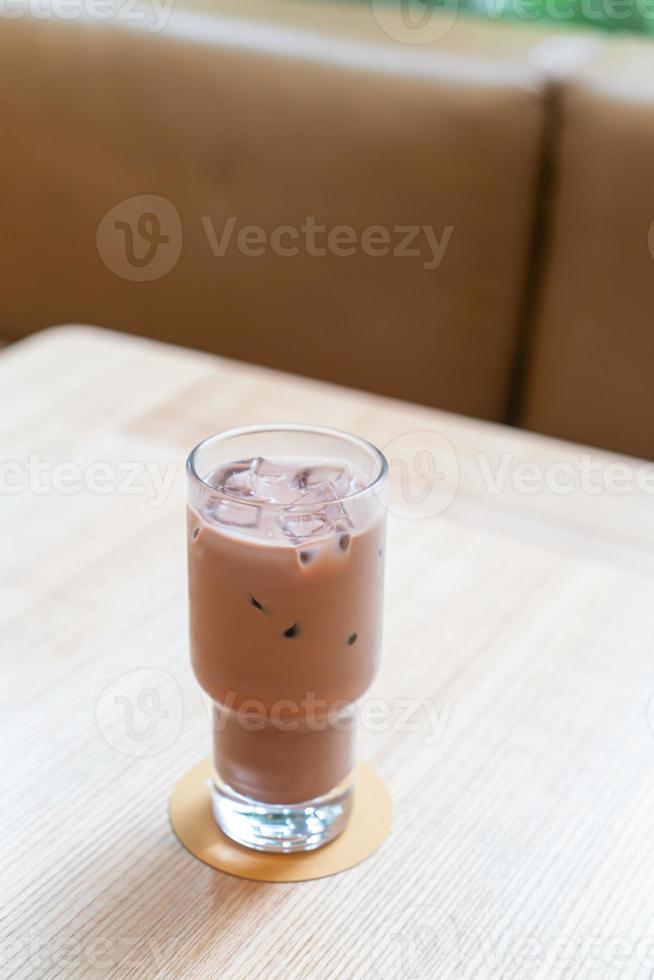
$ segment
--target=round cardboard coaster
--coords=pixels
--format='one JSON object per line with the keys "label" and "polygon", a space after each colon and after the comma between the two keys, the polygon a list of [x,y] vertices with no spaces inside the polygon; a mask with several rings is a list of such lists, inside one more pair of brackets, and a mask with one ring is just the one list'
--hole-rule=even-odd
{"label": "round cardboard coaster", "polygon": [[185,848],[203,863],[235,876],[258,881],[287,882],[311,880],[338,873],[356,865],[372,854],[388,836],[392,818],[392,800],[384,783],[366,764],[359,762],[356,769],[352,814],[344,831],[333,842],[311,852],[285,855],[269,854],[248,849],[233,842],[219,829],[213,817],[210,794],[211,782],[211,765],[209,759],[204,759],[184,775],[176,785],[171,798],[170,819],[174,833]]}

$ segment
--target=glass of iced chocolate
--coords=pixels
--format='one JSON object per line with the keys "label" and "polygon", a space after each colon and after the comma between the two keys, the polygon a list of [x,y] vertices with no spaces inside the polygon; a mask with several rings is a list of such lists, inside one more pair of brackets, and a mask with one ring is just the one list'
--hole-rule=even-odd
{"label": "glass of iced chocolate", "polygon": [[266,425],[232,430],[204,439],[188,458],[188,546],[191,655],[196,678],[211,702],[213,729],[213,811],[218,824],[229,837],[247,847],[279,853],[310,850],[328,843],[345,827],[352,806],[357,703],[373,679],[380,654],[388,465],[382,453],[363,439],[332,429],[297,425]]}

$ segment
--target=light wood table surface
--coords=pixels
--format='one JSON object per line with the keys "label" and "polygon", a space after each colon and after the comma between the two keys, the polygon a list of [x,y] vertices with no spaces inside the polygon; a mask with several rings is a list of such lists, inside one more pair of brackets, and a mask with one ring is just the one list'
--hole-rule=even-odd
{"label": "light wood table surface", "polygon": [[[0,976],[7,977],[355,978],[642,978],[654,976],[654,481],[651,466],[504,428],[103,331],[66,327],[38,335],[0,354],[1,513],[0,589],[2,837]],[[184,528],[184,456],[203,435],[237,424],[285,420],[323,423],[357,432],[389,451],[394,482],[389,532],[383,666],[367,700],[376,702],[363,727],[359,753],[386,779],[397,805],[392,835],[371,859],[343,875],[302,884],[256,884],[218,873],[192,859],[170,832],[167,809],[172,786],[209,748],[209,720],[188,662]]]}

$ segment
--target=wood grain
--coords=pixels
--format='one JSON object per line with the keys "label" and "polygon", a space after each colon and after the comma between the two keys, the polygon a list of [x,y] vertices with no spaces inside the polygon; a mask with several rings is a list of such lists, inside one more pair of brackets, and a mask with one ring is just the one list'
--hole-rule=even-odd
{"label": "wood grain", "polygon": [[[10,347],[0,355],[0,434],[5,485],[0,497],[0,624],[2,732],[2,977],[361,978],[651,977],[654,973],[654,769],[652,640],[654,633],[654,497],[650,488],[523,492],[513,467],[529,462],[548,478],[589,453],[602,481],[617,462],[633,481],[646,465],[508,429],[89,328],[59,328]],[[275,420],[316,421],[356,431],[407,462],[414,492],[420,489],[421,450],[435,435],[452,454],[430,511],[454,493],[447,509],[421,518],[400,489],[401,464],[394,464],[383,666],[370,696],[391,719],[363,729],[359,752],[389,783],[397,808],[392,836],[370,861],[337,877],[301,884],[259,884],[227,877],[199,864],[180,847],[168,826],[167,803],[175,780],[208,751],[208,718],[188,663],[184,549],[184,457],[199,437],[232,425]],[[148,479],[139,494],[111,486],[108,493],[7,492],[7,462],[30,460],[169,466],[173,484],[156,507]],[[135,703],[132,734],[109,724],[115,692],[134,697],[145,687],[158,693],[159,703]],[[509,457],[511,475],[499,489],[487,481]],[[416,732],[398,723],[409,703]]]}

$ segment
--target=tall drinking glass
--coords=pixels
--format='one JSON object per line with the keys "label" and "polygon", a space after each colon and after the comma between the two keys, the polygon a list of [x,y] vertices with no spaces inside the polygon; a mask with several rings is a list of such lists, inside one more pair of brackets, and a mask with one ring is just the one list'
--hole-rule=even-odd
{"label": "tall drinking glass", "polygon": [[203,440],[188,458],[188,548],[191,654],[195,677],[212,702],[214,762],[212,795],[214,816],[224,832],[238,843],[258,850],[284,852],[313,849],[330,841],[344,828],[351,810],[355,756],[356,703],[373,679],[380,656],[388,464],[380,451],[363,439],[332,429],[297,425],[262,426],[230,430]]}

